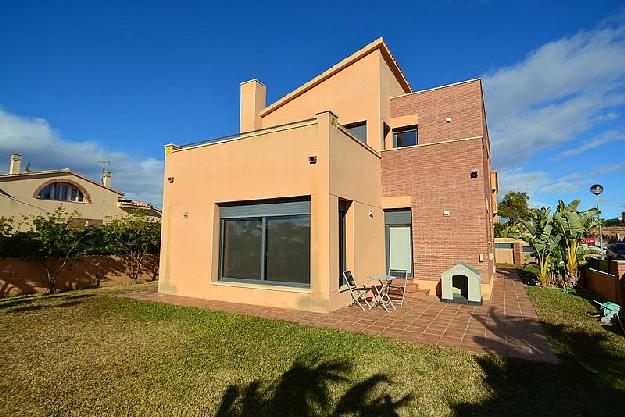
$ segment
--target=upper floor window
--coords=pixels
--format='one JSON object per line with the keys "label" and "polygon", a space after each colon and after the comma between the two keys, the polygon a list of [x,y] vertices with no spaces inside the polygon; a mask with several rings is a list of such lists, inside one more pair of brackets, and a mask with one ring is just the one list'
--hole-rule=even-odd
{"label": "upper floor window", "polygon": [[36,198],[50,200],[80,202],[84,202],[84,196],[81,190],[74,185],[66,182],[54,182],[41,189]]}
{"label": "upper floor window", "polygon": [[393,131],[393,148],[402,147],[413,146],[418,144],[418,130],[417,126],[410,126]]}
{"label": "upper floor window", "polygon": [[367,143],[367,125],[366,120],[362,122],[352,123],[344,126],[350,133],[359,139],[362,143]]}

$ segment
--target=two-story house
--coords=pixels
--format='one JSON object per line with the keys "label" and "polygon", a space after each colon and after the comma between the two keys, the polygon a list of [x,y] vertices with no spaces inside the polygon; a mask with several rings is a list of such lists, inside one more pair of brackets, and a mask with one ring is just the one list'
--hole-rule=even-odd
{"label": "two-story house", "polygon": [[233,302],[327,312],[344,306],[350,295],[341,291],[341,271],[350,270],[359,282],[366,283],[370,275],[386,273],[390,268],[408,270],[412,284],[433,294],[440,293],[441,274],[462,261],[480,273],[482,298],[489,299],[495,270],[493,232],[493,221],[496,215],[496,177],[492,167],[481,80],[477,79],[415,92],[382,39],[378,39],[272,104],[266,105],[266,86],[254,79],[240,85],[240,134],[182,146],[166,145],[162,241],[159,292]]}

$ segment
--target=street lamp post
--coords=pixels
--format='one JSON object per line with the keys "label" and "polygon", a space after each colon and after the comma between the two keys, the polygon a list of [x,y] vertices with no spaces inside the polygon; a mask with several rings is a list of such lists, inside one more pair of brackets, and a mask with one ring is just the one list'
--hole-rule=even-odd
{"label": "street lamp post", "polygon": [[[591,193],[595,195],[595,201],[597,210],[599,210],[599,196],[603,191],[604,189],[602,185],[598,184],[593,184],[590,188]],[[600,219],[599,220],[599,224],[600,244],[600,249],[603,250],[602,228],[602,223]]]}

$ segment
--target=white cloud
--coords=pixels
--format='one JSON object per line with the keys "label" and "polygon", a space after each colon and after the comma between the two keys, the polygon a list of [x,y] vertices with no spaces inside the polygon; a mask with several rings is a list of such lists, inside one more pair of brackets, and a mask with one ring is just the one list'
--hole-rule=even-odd
{"label": "white cloud", "polygon": [[625,95],[622,91],[625,81],[625,25],[589,31],[582,31],[573,36],[548,43],[533,51],[522,61],[514,65],[499,69],[484,76],[485,94],[495,163],[500,168],[509,169],[517,167],[537,152],[575,139],[577,135],[619,116],[615,108],[625,102]]}
{"label": "white cloud", "polygon": [[563,194],[567,194],[574,193],[590,185],[599,176],[624,170],[625,164],[608,164],[596,167],[584,172],[574,172],[559,176],[555,176],[543,171],[524,171],[520,169],[503,170],[499,176],[499,198],[503,198],[506,193],[510,191],[522,191],[528,193],[531,202],[533,206],[546,206],[546,203],[536,200],[539,196],[552,196],[556,198],[561,198]]}
{"label": "white cloud", "polygon": [[548,183],[549,181],[548,175],[544,172],[538,171],[525,172],[519,169],[512,169],[514,170],[501,171],[498,176],[499,184],[499,197],[502,198],[507,192],[514,191],[519,191],[526,192],[531,198],[535,193],[535,192]]}
{"label": "white cloud", "polygon": [[625,169],[625,164],[617,163],[615,164],[607,164],[596,168],[591,171],[592,175],[595,176],[607,174],[620,171],[624,169]]}
{"label": "white cloud", "polygon": [[608,143],[617,141],[621,141],[625,140],[625,134],[618,131],[610,130],[594,137],[593,138],[582,143],[578,147],[566,150],[560,153],[555,159],[563,159],[574,156],[582,154],[589,150],[593,149]]}
{"label": "white cloud", "polygon": [[25,162],[30,161],[34,170],[53,169],[66,167],[96,180],[100,178],[101,168],[97,161],[111,160],[110,169],[112,173],[113,187],[125,193],[125,197],[149,202],[160,206],[162,199],[162,187],[163,161],[152,158],[140,159],[124,152],[113,151],[93,141],[72,141],[62,138],[60,134],[54,131],[46,120],[41,118],[27,118],[12,114],[0,108],[0,156],[4,156],[7,166],[10,153],[16,152],[22,154]]}

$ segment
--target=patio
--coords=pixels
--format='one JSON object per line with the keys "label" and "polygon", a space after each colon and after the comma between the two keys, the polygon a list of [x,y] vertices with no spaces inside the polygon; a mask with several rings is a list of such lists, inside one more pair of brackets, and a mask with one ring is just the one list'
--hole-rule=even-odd
{"label": "patio", "polygon": [[164,295],[153,292],[134,293],[129,296],[137,299],[170,303],[183,306],[205,308],[212,310],[251,315],[271,319],[283,320],[305,325],[346,330],[350,331],[478,352],[487,352],[508,357],[557,363],[558,359],[548,341],[535,311],[525,292],[524,285],[515,270],[503,269],[498,271],[494,285],[492,299],[479,306],[443,303],[434,297],[411,297],[404,306],[388,313],[380,307],[364,312],[356,307],[341,309],[330,314],[312,313],[276,308],[270,308],[177,296]]}

